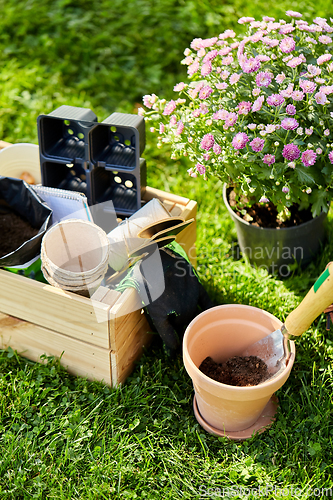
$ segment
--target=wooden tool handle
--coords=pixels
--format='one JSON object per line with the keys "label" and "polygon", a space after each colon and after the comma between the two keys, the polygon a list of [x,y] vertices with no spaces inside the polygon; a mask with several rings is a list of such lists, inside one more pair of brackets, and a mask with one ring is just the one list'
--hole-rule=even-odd
{"label": "wooden tool handle", "polygon": [[320,276],[315,283],[298,307],[293,312],[289,314],[284,324],[291,335],[299,336],[307,330],[318,315],[322,313],[327,307],[333,303],[333,263],[330,263],[325,270]]}

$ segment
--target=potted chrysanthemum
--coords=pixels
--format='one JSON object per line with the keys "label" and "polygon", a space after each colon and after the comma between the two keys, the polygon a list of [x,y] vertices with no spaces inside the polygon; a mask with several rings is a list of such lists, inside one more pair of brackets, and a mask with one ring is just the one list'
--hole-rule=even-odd
{"label": "potted chrysanthemum", "polygon": [[[298,256],[293,249],[285,251],[284,265],[295,260],[308,261],[316,249],[311,233],[322,238],[324,229],[311,226],[324,220],[333,196],[333,129],[332,125],[333,65],[331,52],[333,27],[324,18],[317,18],[310,24],[297,12],[287,11],[288,20],[276,21],[268,16],[257,22],[252,18],[240,18],[239,23],[248,27],[245,34],[237,36],[232,29],[210,39],[194,39],[181,62],[188,66],[189,83],[181,82],[173,87],[178,97],[167,102],[154,94],[143,96],[144,106],[139,111],[158,133],[158,144],[171,143],[172,157],[187,156],[194,165],[187,171],[190,176],[206,179],[210,174],[218,177],[230,188],[224,192],[225,200],[238,225],[257,229],[257,236],[239,237],[241,246],[253,262],[264,263],[272,257],[278,267],[284,247],[279,248],[276,230],[270,232],[273,243],[264,248],[262,227],[280,228],[284,240],[292,238],[294,247],[301,248]],[[245,251],[250,242],[259,247],[257,259],[254,250]],[[287,230],[293,226],[298,226],[296,241]],[[309,224],[302,233],[300,229],[304,224]],[[303,236],[307,241],[299,241]]]}

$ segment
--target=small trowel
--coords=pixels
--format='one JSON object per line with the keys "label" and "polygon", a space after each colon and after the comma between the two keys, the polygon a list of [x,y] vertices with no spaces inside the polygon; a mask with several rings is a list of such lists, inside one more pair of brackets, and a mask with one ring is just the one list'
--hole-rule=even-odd
{"label": "small trowel", "polygon": [[278,375],[286,366],[290,356],[289,341],[291,336],[299,336],[307,330],[315,319],[330,305],[333,303],[333,263],[331,261],[297,308],[289,314],[281,328],[273,332],[250,346],[239,355],[242,356],[256,356],[262,359],[267,365],[269,377],[265,382]]}

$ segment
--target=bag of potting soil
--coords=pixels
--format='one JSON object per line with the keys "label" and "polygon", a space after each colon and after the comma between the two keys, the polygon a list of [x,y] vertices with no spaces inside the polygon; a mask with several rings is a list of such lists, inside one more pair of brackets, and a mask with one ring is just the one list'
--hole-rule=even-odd
{"label": "bag of potting soil", "polygon": [[41,241],[44,234],[51,222],[52,210],[48,207],[42,201],[32,188],[24,181],[13,178],[0,176],[0,267],[21,266],[31,261],[40,254]]}

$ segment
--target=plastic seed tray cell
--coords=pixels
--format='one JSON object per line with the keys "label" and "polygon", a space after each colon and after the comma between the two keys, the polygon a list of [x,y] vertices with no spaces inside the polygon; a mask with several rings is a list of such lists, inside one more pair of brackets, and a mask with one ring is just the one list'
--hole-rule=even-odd
{"label": "plastic seed tray cell", "polygon": [[91,161],[96,165],[111,169],[120,168],[135,169],[139,164],[141,155],[145,147],[145,128],[143,118],[135,115],[118,113],[114,113],[91,131],[90,150]]}

